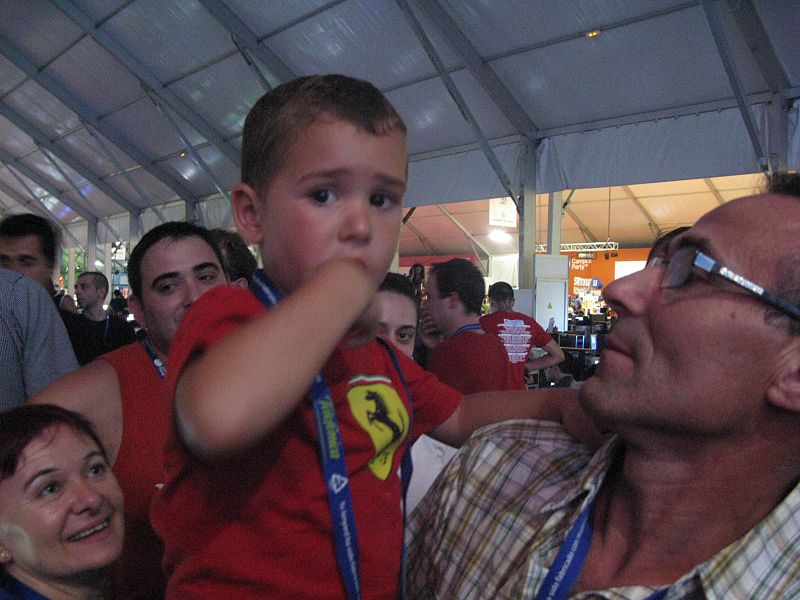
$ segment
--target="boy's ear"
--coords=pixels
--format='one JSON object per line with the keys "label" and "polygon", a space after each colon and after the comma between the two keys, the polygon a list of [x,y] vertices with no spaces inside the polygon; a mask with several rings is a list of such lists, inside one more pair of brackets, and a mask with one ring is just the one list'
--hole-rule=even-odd
{"label": "boy's ear", "polygon": [[766,394],[768,401],[772,404],[788,410],[800,413],[800,341],[793,341],[783,356],[779,358],[780,362],[780,367],[770,384]]}
{"label": "boy's ear", "polygon": [[248,244],[260,245],[263,239],[263,233],[259,217],[259,204],[261,201],[257,193],[251,186],[240,182],[233,188],[231,197],[232,207],[232,214],[233,220],[239,233]]}

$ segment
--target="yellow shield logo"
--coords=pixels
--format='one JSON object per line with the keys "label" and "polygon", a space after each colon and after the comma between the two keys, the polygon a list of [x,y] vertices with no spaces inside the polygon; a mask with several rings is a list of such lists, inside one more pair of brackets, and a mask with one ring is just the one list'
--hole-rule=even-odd
{"label": "yellow shield logo", "polygon": [[368,433],[375,447],[375,456],[367,463],[374,475],[382,480],[386,480],[392,470],[394,452],[408,435],[409,416],[405,406],[395,390],[390,384],[390,380],[385,377],[361,377],[351,380],[350,385],[356,384],[348,391],[347,397],[351,411],[360,426]]}

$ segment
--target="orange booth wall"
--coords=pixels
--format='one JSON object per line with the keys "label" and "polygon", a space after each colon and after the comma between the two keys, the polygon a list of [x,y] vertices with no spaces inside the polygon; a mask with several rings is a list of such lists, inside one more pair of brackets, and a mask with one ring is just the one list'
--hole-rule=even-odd
{"label": "orange booth wall", "polygon": [[587,288],[586,280],[599,279],[604,286],[613,281],[615,277],[615,264],[620,261],[645,261],[650,248],[638,248],[636,249],[621,249],[613,253],[595,252],[593,259],[579,258],[577,252],[564,253],[570,257],[569,266],[569,295],[574,296],[577,288],[578,290]]}

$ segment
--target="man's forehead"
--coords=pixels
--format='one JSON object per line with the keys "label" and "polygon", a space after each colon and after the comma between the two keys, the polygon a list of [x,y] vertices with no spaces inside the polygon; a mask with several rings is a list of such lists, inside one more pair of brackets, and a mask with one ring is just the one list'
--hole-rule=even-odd
{"label": "man's forehead", "polygon": [[195,236],[180,238],[164,238],[149,248],[145,253],[142,260],[142,277],[145,287],[158,277],[166,273],[190,273],[196,267],[210,262],[221,267],[218,259],[212,247],[202,238]]}
{"label": "man's forehead", "polygon": [[43,257],[43,249],[39,237],[34,234],[29,234],[22,236],[0,236],[0,250],[4,253],[9,253],[13,252],[22,255],[27,255],[35,257]]}

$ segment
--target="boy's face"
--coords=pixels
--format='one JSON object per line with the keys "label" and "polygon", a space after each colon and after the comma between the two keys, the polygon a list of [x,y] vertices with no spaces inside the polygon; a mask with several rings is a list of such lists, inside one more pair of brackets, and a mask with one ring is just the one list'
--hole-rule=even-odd
{"label": "boy's face", "polygon": [[404,134],[400,132],[373,135],[346,121],[323,118],[302,129],[287,149],[282,166],[259,196],[248,185],[239,183],[234,190],[234,215],[239,231],[246,240],[260,247],[266,273],[287,293],[297,289],[305,279],[324,263],[337,258],[348,258],[363,264],[377,286],[382,281],[397,248],[401,219],[402,197],[405,191],[407,168],[407,153]]}

